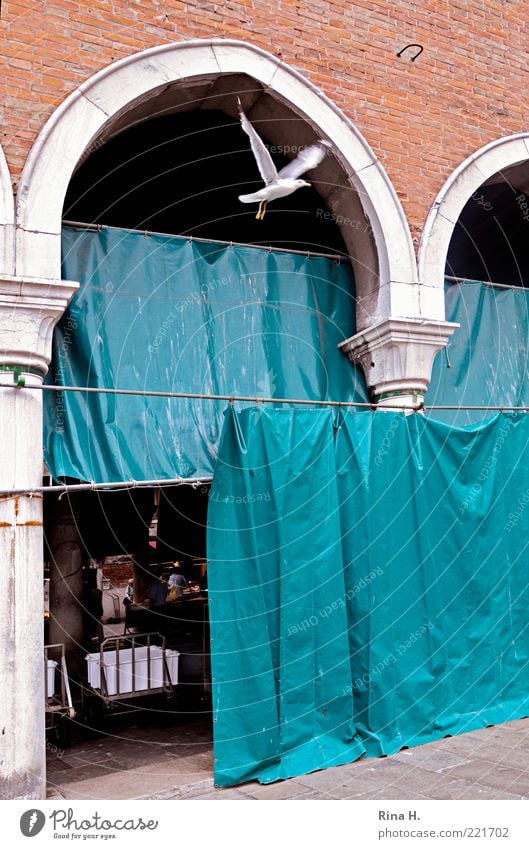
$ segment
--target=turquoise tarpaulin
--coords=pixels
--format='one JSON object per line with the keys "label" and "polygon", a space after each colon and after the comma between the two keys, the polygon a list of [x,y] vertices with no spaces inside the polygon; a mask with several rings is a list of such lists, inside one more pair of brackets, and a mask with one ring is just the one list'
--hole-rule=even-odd
{"label": "turquoise tarpaulin", "polygon": [[401,414],[316,411],[230,408],[227,413],[208,508],[208,571],[212,644],[215,782],[224,786],[252,779],[268,782],[371,755],[390,754],[402,748],[529,714],[529,508],[529,418],[524,414],[497,415],[483,423],[460,429],[422,417]]}
{"label": "turquoise tarpaulin", "polygon": [[[351,267],[322,258],[277,251],[207,243],[108,228],[97,231],[63,228],[63,278],[81,281],[81,287],[54,334],[53,359],[48,381],[56,384],[169,392],[316,399],[367,400],[363,378],[336,347],[355,331],[355,292]],[[58,394],[47,392],[45,400],[45,460],[54,477],[67,476],[82,480],[109,481],[211,476],[225,402],[63,392]]]}
{"label": "turquoise tarpaulin", "polygon": [[[426,404],[461,406],[516,406],[529,405],[529,374],[527,364],[529,360],[529,290],[521,288],[504,288],[477,281],[466,281],[459,283],[447,282],[445,288],[446,320],[458,322],[460,327],[449,340],[446,352],[442,350],[436,357],[429,389],[426,395]],[[436,410],[429,413],[434,418],[458,425],[473,423],[491,416],[491,411],[459,410],[444,411]]]}
{"label": "turquoise tarpaulin", "polygon": [[[528,530],[529,420],[525,414],[434,413],[436,419],[385,412],[339,412],[320,408],[228,407],[221,436],[224,402],[45,392],[45,457],[53,476],[99,481],[209,476],[216,463],[208,510],[208,544],[216,783],[228,785],[254,778],[267,782],[371,755],[377,755],[529,713]],[[98,232],[65,228],[63,235],[63,276],[83,284],[56,331],[50,382],[68,385],[217,394],[365,401],[364,381],[336,346],[354,332],[354,285],[350,269],[324,259],[249,248],[222,246],[104,228]],[[427,402],[439,404],[527,404],[527,292],[467,283],[447,289],[447,316],[463,325],[437,359]]]}

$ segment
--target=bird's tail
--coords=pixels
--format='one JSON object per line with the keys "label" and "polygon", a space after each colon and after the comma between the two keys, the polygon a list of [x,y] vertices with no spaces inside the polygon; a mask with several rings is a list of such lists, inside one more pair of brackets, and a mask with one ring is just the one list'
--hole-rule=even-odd
{"label": "bird's tail", "polygon": [[260,199],[255,197],[255,194],[244,194],[246,195],[242,195],[238,196],[239,201],[243,203],[250,203],[255,202]]}

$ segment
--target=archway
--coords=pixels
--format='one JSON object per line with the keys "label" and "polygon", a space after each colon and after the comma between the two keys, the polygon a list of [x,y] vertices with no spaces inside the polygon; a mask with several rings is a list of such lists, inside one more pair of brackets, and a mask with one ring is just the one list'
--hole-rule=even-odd
{"label": "archway", "polygon": [[[418,257],[419,279],[425,285],[442,292],[443,290],[450,244],[456,225],[460,218],[467,203],[478,193],[475,203],[479,208],[481,196],[478,191],[483,185],[497,177],[503,182],[511,182],[505,171],[526,161],[529,157],[529,134],[525,133],[496,140],[488,144],[468,157],[452,174],[441,189],[430,211],[424,228]],[[486,213],[485,204],[491,204],[484,196],[481,205]]]}
{"label": "archway", "polygon": [[[60,277],[60,240],[62,211],[67,189],[76,167],[92,150],[135,121],[141,120],[154,109],[174,109],[186,101],[207,99],[210,107],[230,93],[234,112],[233,91],[254,91],[248,95],[252,119],[259,120],[260,96],[268,102],[264,107],[269,118],[271,102],[276,106],[274,143],[286,144],[280,128],[285,120],[297,116],[303,119],[298,144],[305,144],[318,135],[331,141],[334,153],[319,168],[320,182],[327,184],[326,202],[337,218],[347,247],[355,243],[352,253],[359,303],[356,326],[362,330],[390,316],[396,288],[409,290],[407,313],[418,314],[415,301],[416,270],[412,243],[402,208],[383,168],[357,129],[333,103],[300,74],[260,48],[238,41],[217,39],[170,44],[146,50],[107,67],[85,82],[55,111],[35,142],[21,177],[18,198],[17,241],[17,274],[56,279]],[[369,226],[358,228],[350,222],[368,221]]]}
{"label": "archway", "polygon": [[452,406],[452,411],[437,411],[435,416],[459,424],[468,424],[490,417],[495,409],[523,406],[527,403],[526,361],[528,264],[527,235],[529,208],[526,195],[528,183],[529,134],[520,134],[492,142],[468,157],[454,172],[442,188],[428,217],[419,254],[419,276],[442,295],[449,317],[461,326],[451,342],[447,358],[437,357],[428,399],[431,404]]}

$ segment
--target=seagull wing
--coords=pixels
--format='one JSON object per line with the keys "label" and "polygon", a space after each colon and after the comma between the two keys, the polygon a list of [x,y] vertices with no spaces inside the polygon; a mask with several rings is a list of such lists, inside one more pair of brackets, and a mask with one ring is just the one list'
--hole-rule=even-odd
{"label": "seagull wing", "polygon": [[263,142],[250,122],[243,111],[240,100],[238,99],[239,114],[242,127],[250,139],[251,148],[253,153],[260,173],[265,185],[269,185],[277,180],[278,173],[270,154]]}
{"label": "seagull wing", "polygon": [[328,151],[331,147],[330,143],[322,140],[302,150],[297,157],[279,171],[278,177],[281,179],[287,178],[296,179],[306,172],[315,168],[323,159]]}

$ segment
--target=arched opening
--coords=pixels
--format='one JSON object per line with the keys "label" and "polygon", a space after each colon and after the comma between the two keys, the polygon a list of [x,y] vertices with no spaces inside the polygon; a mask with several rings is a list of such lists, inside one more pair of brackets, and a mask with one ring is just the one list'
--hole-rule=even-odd
{"label": "arched opening", "polygon": [[135,122],[152,116],[204,108],[228,113],[235,120],[234,92],[238,93],[251,120],[258,124],[266,121],[270,143],[284,150],[292,145],[291,121],[295,121],[295,146],[303,146],[320,137],[332,143],[332,155],[325,159],[314,176],[319,185],[319,193],[339,225],[354,268],[357,294],[357,329],[365,329],[390,316],[394,286],[410,289],[406,302],[415,303],[414,287],[417,279],[414,251],[404,213],[384,169],[356,128],[320,91],[293,69],[259,48],[242,42],[218,39],[210,41],[181,42],[150,49],[109,66],[81,85],[52,116],[33,147],[21,177],[17,199],[17,274],[60,279],[60,235],[64,201],[73,173],[93,150]]}
{"label": "arched opening", "polygon": [[484,280],[506,285],[529,286],[529,241],[528,237],[529,215],[529,164],[525,161],[499,171],[480,185],[468,200],[455,225],[448,250],[446,272],[450,277]]}
{"label": "arched opening", "polygon": [[[512,232],[513,244],[518,244],[519,219],[515,217],[510,196],[518,184],[523,192],[525,163],[529,157],[529,134],[522,134],[495,140],[469,156],[450,176],[441,189],[430,210],[422,234],[418,257],[419,279],[424,285],[443,290],[445,275],[456,269],[459,275],[464,268],[485,272],[485,266],[492,268],[498,266],[484,237],[491,234],[491,226],[495,229],[493,245],[505,257],[507,252],[512,259],[512,251],[508,251],[509,236],[501,235],[502,219]],[[495,214],[499,214],[498,225],[492,223]],[[514,179],[511,190],[509,186],[511,175]],[[498,207],[490,208],[496,198]]]}
{"label": "arched opening", "polygon": [[435,416],[462,425],[492,416],[497,409],[525,406],[529,397],[526,378],[529,304],[527,300],[528,266],[527,228],[529,224],[529,208],[526,195],[529,184],[527,136],[519,136],[499,140],[476,152],[458,168],[444,186],[428,218],[420,254],[420,273],[427,276],[438,286],[444,285],[447,318],[460,324],[444,353],[437,356],[427,400],[431,404],[452,405],[460,409],[436,412]]}

